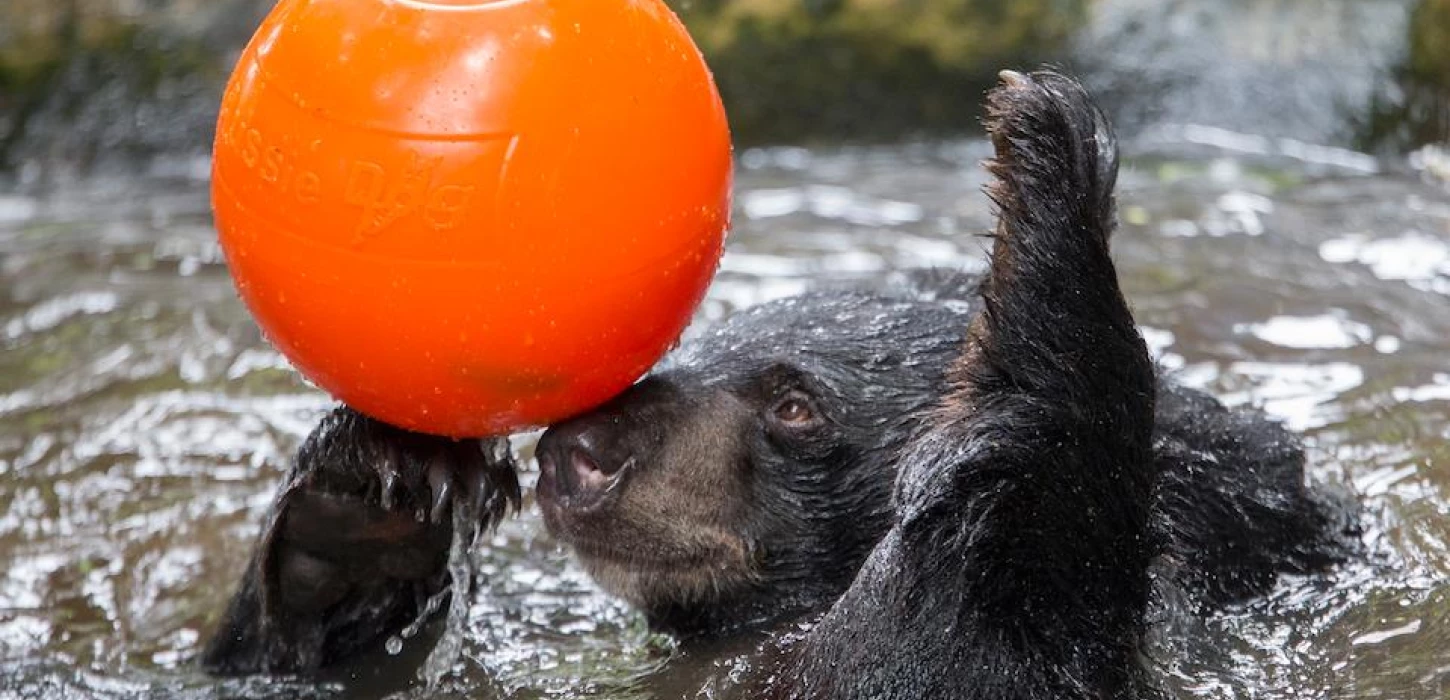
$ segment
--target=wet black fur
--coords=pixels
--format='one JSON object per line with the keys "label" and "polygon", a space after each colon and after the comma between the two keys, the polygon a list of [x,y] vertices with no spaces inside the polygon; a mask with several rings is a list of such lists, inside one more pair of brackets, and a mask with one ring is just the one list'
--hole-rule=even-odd
{"label": "wet black fur", "polygon": [[[868,553],[890,527],[896,509],[890,495],[903,452],[924,417],[939,399],[947,367],[961,352],[961,338],[942,329],[963,328],[979,313],[978,276],[934,270],[910,272],[905,284],[885,292],[810,293],[744,310],[682,348],[664,366],[621,397],[573,423],[611,425],[622,451],[644,453],[664,441],[693,439],[677,427],[705,391],[729,391],[762,413],[786,390],[807,388],[828,420],[815,433],[786,440],[760,420],[746,439],[754,512],[745,527],[757,549],[760,564],[755,584],[703,602],[666,602],[642,608],[654,628],[687,636],[724,636],[828,608],[848,586]],[[1291,432],[1252,409],[1227,409],[1213,397],[1166,379],[1157,384],[1153,415],[1150,547],[1163,572],[1205,609],[1263,594],[1281,573],[1319,572],[1343,557],[1351,524],[1344,504],[1306,488],[1303,444]]]}
{"label": "wet black fur", "polygon": [[[1149,563],[1162,552],[1194,565],[1229,564],[1230,573],[1185,569],[1213,594],[1230,595],[1263,586],[1276,568],[1319,563],[1324,520],[1302,492],[1302,453],[1283,431],[1261,419],[1231,418],[1213,401],[1178,388],[1162,392],[1118,283],[1107,245],[1114,225],[1115,141],[1103,116],[1076,83],[1052,73],[1029,76],[1008,75],[990,97],[987,124],[998,155],[988,167],[998,180],[988,191],[1000,210],[990,270],[980,289],[984,309],[968,329],[966,351],[950,370],[943,400],[902,454],[896,493],[898,517],[846,593],[794,651],[773,696],[809,698],[1126,698],[1153,696],[1136,655],[1150,592]],[[1221,556],[1220,535],[1259,551],[1240,560]],[[1214,465],[1221,456],[1245,461]]]}
{"label": "wet black fur", "polygon": [[[300,448],[294,465],[280,489],[244,576],[200,660],[206,671],[221,675],[306,672],[316,670],[380,644],[385,635],[396,633],[424,613],[430,598],[447,595],[450,579],[445,565],[453,532],[452,508],[467,508],[476,515],[475,532],[494,525],[520,498],[516,471],[507,450],[491,441],[450,439],[409,433],[343,408],[326,416]],[[428,480],[430,466],[446,470],[450,477],[439,509],[435,483]]]}
{"label": "wet black fur", "polygon": [[[584,428],[608,426],[614,451],[640,458],[634,469],[699,469],[701,464],[649,464],[649,456],[673,441],[709,441],[680,428],[698,411],[730,407],[718,426],[739,426],[726,467],[739,475],[740,489],[717,496],[743,504],[733,526],[747,542],[754,568],[745,583],[721,586],[711,598],[662,598],[641,605],[654,627],[689,635],[720,635],[826,612],[807,637],[786,649],[753,692],[792,698],[1129,698],[1154,694],[1136,659],[1153,569],[1209,606],[1260,594],[1283,572],[1314,572],[1343,557],[1347,519],[1304,485],[1304,452],[1295,436],[1255,412],[1226,409],[1213,398],[1156,375],[1119,289],[1107,246],[1114,224],[1116,145],[1106,122],[1075,82],[1043,72],[993,91],[988,121],[998,152],[992,196],[1001,210],[990,271],[984,279],[947,272],[920,272],[895,291],[816,292],[747,309],[683,347],[641,383],[599,410],[549,430],[541,450]],[[237,672],[317,667],[391,631],[412,615],[413,580],[387,578],[346,584],[368,593],[331,606],[310,605],[303,632],[256,629],[266,597],[308,597],[276,589],[277,526],[298,483],[324,493],[354,494],[357,507],[376,507],[368,461],[403,436],[337,417],[311,438],[339,445],[333,458],[306,448],[208,659],[213,669]],[[779,401],[804,394],[821,420],[788,430],[769,418]],[[330,571],[295,581],[326,590],[345,577]],[[428,453],[444,440],[408,435],[412,452]],[[413,573],[420,581],[443,573],[435,558]],[[296,514],[298,534],[313,528]],[[347,640],[317,644],[317,634]],[[307,510],[319,528],[331,522]]]}
{"label": "wet black fur", "polygon": [[687,636],[728,634],[783,618],[824,609],[841,594],[892,519],[891,487],[902,440],[936,398],[945,364],[959,351],[960,338],[942,330],[961,326],[963,315],[946,305],[912,298],[852,293],[813,293],[743,311],[705,337],[686,345],[660,369],[621,398],[580,420],[611,425],[625,451],[643,453],[666,440],[696,439],[679,426],[703,395],[724,391],[761,413],[792,391],[807,391],[825,418],[815,431],[789,434],[757,421],[756,429],[730,438],[745,441],[746,462],[731,467],[749,474],[747,489],[731,496],[749,504],[750,515],[739,524],[751,543],[759,566],[754,584],[702,601],[662,601],[641,606],[654,628]]}
{"label": "wet black fur", "polygon": [[[692,464],[653,464],[648,456],[669,441],[700,439],[681,428],[710,392],[724,392],[759,415],[744,434],[741,464],[752,508],[738,524],[759,554],[755,580],[706,601],[663,601],[643,607],[655,627],[692,635],[719,635],[816,610],[831,610],[774,674],[770,694],[791,697],[1111,698],[1151,695],[1136,659],[1153,569],[1206,608],[1263,593],[1280,573],[1318,571],[1343,557],[1352,525],[1343,508],[1306,489],[1303,447],[1291,433],[1253,410],[1229,410],[1206,394],[1157,378],[1117,283],[1107,244],[1115,225],[1116,143],[1105,120],[1076,83],[1045,72],[993,92],[989,123],[998,152],[991,195],[1001,211],[990,272],[984,279],[939,272],[913,276],[901,291],[808,294],[747,309],[686,346],[646,380],[600,410],[551,429],[539,449],[590,427],[607,426],[609,449],[637,456],[635,469],[700,469]],[[808,430],[785,433],[768,414],[782,396],[805,392],[825,419]]]}
{"label": "wet black fur", "polygon": [[967,331],[967,348],[950,371],[940,404],[903,453],[897,488],[898,514],[892,528],[868,558],[855,582],[794,652],[773,695],[806,698],[1119,698],[1144,696],[1148,687],[1135,654],[1148,602],[1155,384],[1154,370],[1121,293],[1108,249],[1113,220],[1114,144],[1105,122],[1078,86],[1054,75],[1009,78],[990,96],[988,126],[998,153],[989,167],[999,181],[988,191],[1000,209],[990,271],[982,286],[983,310]]}
{"label": "wet black fur", "polygon": [[[636,469],[693,469],[698,465],[652,464],[647,456],[668,441],[703,439],[681,428],[710,392],[727,392],[759,415],[751,431],[739,435],[748,456],[736,467],[748,476],[750,513],[738,526],[747,533],[759,561],[753,582],[703,601],[663,600],[640,606],[655,628],[687,636],[719,637],[825,609],[847,588],[868,553],[890,527],[896,510],[890,492],[908,445],[942,398],[949,364],[962,353],[961,331],[982,311],[978,276],[923,269],[887,291],[811,293],[746,309],[689,343],[644,381],[600,409],[551,429],[540,446],[575,431],[608,425],[609,449],[642,456]],[[1152,407],[1151,470],[1147,546],[1163,574],[1206,609],[1262,594],[1281,573],[1317,572],[1342,558],[1351,523],[1342,504],[1306,488],[1304,451],[1297,437],[1254,409],[1229,410],[1211,396],[1166,380],[1157,383]],[[788,434],[773,430],[766,415],[774,402],[795,390],[807,391],[826,420],[809,432]],[[1107,356],[1086,357],[1108,349],[1090,341],[1051,371],[1113,360]],[[1034,305],[1042,320],[1037,333],[1071,320]]]}

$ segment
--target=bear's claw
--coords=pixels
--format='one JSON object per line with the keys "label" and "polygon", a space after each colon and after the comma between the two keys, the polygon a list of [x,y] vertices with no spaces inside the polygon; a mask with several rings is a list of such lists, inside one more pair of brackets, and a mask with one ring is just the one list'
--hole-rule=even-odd
{"label": "bear's claw", "polygon": [[[520,491],[507,438],[457,440],[407,432],[341,408],[323,419],[298,452],[297,461],[281,489],[242,582],[219,629],[203,654],[203,667],[217,674],[310,671],[345,657],[437,611],[450,592],[449,545],[458,536],[471,543],[519,503]],[[464,518],[447,517],[457,508]],[[455,522],[468,530],[455,533]]]}

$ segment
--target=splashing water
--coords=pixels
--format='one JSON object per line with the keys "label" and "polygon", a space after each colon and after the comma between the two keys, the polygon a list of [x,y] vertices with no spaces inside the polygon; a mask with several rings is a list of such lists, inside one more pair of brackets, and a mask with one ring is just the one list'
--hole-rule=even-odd
{"label": "splashing water", "polygon": [[453,535],[450,547],[447,567],[451,579],[450,592],[451,603],[445,620],[443,634],[426,659],[421,672],[429,692],[435,690],[447,674],[454,669],[462,654],[470,599],[473,592],[473,566],[469,551],[477,538],[478,526],[478,515],[474,510],[471,499],[461,498],[455,501],[453,512]]}

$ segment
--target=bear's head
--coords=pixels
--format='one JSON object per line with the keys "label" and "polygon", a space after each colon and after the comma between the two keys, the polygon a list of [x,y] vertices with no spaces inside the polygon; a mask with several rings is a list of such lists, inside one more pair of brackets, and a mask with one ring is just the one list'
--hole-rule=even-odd
{"label": "bear's head", "polygon": [[681,347],[647,377],[605,406],[550,428],[540,440],[538,497],[549,531],[573,548],[596,582],[643,610],[656,627],[684,634],[712,633],[823,608],[844,591],[867,553],[891,524],[896,459],[920,412],[935,405],[945,364],[960,350],[967,304],[894,299],[864,294],[813,293],[751,307]]}

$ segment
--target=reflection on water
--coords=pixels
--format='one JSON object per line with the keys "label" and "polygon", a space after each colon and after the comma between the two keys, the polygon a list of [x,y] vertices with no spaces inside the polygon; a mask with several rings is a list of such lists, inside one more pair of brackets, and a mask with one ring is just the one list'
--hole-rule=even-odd
{"label": "reflection on water", "polygon": [[1403,280],[1416,288],[1450,295],[1450,246],[1443,237],[1430,236],[1413,229],[1395,236],[1371,238],[1362,234],[1353,234],[1328,241],[1320,246],[1319,253],[1325,261],[1341,263],[1354,262],[1369,266],[1377,277],[1388,280]]}
{"label": "reflection on water", "polygon": [[[34,197],[0,197],[0,562],[0,698],[421,696],[409,683],[425,649],[411,642],[395,660],[382,653],[317,681],[262,680],[215,682],[195,674],[191,660],[224,603],[290,453],[329,401],[297,379],[264,343],[231,289],[209,225],[203,168],[178,168],[147,179],[93,181]],[[1122,176],[1123,229],[1115,242],[1125,285],[1152,346],[1184,381],[1213,390],[1233,403],[1259,405],[1309,436],[1315,482],[1354,491],[1365,510],[1367,556],[1329,575],[1286,580],[1268,598],[1204,619],[1174,615],[1155,636],[1154,657],[1174,695],[1184,698],[1442,698],[1449,689],[1443,652],[1450,647],[1450,266],[1450,196],[1441,186],[1361,167],[1179,143],[1153,151],[1141,145]],[[980,141],[855,150],[775,149],[743,152],[736,227],[717,282],[700,313],[704,320],[826,280],[876,284],[893,269],[926,264],[980,268],[990,214],[978,162],[988,151]],[[690,698],[706,677],[740,670],[726,656],[688,655],[596,589],[545,534],[531,506],[475,551],[484,584],[469,610],[462,663],[435,697]]]}

